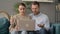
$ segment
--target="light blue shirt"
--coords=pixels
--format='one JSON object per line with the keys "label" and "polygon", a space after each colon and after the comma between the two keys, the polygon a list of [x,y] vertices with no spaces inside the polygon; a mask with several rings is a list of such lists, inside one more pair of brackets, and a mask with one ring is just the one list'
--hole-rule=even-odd
{"label": "light blue shirt", "polygon": [[40,30],[42,28],[37,25],[40,24],[45,24],[44,28],[45,27],[47,29],[51,28],[50,27],[49,23],[49,19],[48,19],[47,15],[46,15],[42,13],[38,14],[39,15],[35,15],[32,13],[28,16],[31,16],[34,21],[35,19],[35,30]]}

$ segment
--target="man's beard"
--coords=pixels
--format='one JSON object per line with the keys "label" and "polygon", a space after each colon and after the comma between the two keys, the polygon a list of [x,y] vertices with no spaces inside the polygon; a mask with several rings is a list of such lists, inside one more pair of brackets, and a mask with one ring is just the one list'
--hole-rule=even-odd
{"label": "man's beard", "polygon": [[34,12],[34,15],[37,15],[41,12]]}

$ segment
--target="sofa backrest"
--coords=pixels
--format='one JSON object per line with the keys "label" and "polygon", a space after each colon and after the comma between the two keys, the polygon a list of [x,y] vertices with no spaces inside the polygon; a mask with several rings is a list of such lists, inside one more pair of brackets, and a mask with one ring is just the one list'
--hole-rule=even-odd
{"label": "sofa backrest", "polygon": [[4,17],[2,18],[0,18],[0,34],[9,34],[9,29],[10,23],[8,19]]}

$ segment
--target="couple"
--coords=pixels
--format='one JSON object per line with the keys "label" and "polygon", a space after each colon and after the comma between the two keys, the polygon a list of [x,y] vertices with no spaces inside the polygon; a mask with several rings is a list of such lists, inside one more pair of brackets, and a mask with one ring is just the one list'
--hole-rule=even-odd
{"label": "couple", "polygon": [[[40,10],[40,6],[39,2],[35,2],[37,1],[33,2],[32,1],[31,8],[31,9],[33,13],[29,14],[29,16],[33,19],[31,20],[35,20],[35,32],[29,32],[29,34],[47,34],[47,33],[50,28],[49,24],[49,20],[47,16],[47,15],[44,14],[39,11]],[[18,33],[20,33],[22,32],[17,30],[19,30],[19,28],[16,24],[17,20],[16,20],[18,17],[18,21],[22,15],[22,17],[26,16],[26,12],[25,14],[26,10],[26,5],[24,3],[20,3],[18,8],[19,14],[18,14],[14,16],[10,19],[10,23],[13,31],[14,29],[16,31],[15,33],[16,34],[17,31]],[[13,32],[12,32],[11,30],[12,34],[14,34]]]}

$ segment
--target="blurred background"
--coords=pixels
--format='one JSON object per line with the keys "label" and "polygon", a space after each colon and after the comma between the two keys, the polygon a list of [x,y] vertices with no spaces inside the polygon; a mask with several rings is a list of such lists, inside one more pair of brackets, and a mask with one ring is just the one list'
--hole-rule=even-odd
{"label": "blurred background", "polygon": [[[17,14],[17,13],[14,8],[14,5],[18,2],[24,2],[22,1],[26,2],[37,1],[41,2],[40,3],[40,11],[48,15],[50,22],[54,23],[59,22],[60,22],[60,13],[58,5],[60,4],[60,0],[0,0],[0,10],[6,11],[9,15],[13,15]],[[29,12],[29,8],[27,12],[30,13],[32,12]]]}
{"label": "blurred background", "polygon": [[[19,12],[17,11],[18,3],[20,3],[20,2],[24,2],[26,5],[27,6],[27,14],[31,13],[31,10],[30,7],[31,7],[31,3],[32,1],[38,1],[40,3],[40,12],[41,12],[47,15],[49,17],[49,20],[50,20],[50,26],[52,30],[51,30],[51,33],[53,33],[53,34],[60,34],[60,0],[0,0],[0,17],[3,17],[3,18],[0,18],[0,34],[10,34],[10,32],[9,31],[10,29],[9,28],[10,27],[10,21],[9,20],[11,15],[12,16],[16,14]],[[7,17],[8,19],[4,18]],[[6,12],[8,12],[6,13]],[[3,16],[4,16],[4,17]]]}

